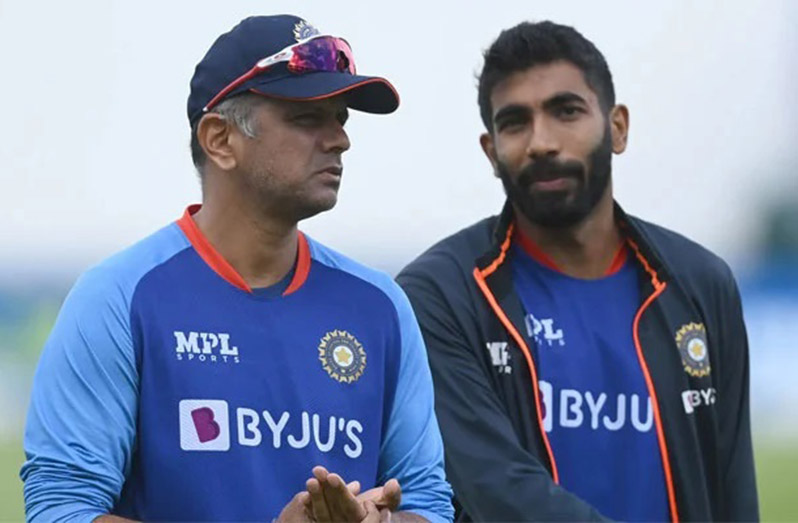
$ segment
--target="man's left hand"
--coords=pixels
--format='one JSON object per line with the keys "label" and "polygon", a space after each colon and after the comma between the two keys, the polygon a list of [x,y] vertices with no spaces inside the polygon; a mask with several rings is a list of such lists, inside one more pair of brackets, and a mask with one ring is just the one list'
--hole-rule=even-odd
{"label": "man's left hand", "polygon": [[365,503],[356,497],[360,491],[360,484],[356,481],[347,485],[341,477],[334,473],[329,473],[324,467],[318,466],[313,469],[314,477],[308,480],[306,484],[308,492],[310,496],[311,510],[314,520],[320,523],[337,522],[348,522],[359,523],[369,516],[373,517],[366,508]]}

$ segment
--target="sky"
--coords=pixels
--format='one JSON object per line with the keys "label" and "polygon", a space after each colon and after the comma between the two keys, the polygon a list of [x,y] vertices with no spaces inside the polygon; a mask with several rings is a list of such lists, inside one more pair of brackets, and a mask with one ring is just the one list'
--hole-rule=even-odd
{"label": "sky", "polygon": [[344,36],[352,45],[359,73],[387,76],[399,90],[403,102],[396,114],[385,116],[353,113],[347,126],[353,148],[344,155],[344,178],[337,208],[300,224],[309,235],[362,261],[389,270],[399,269],[434,242],[500,209],[505,196],[477,142],[482,129],[477,109],[475,75],[481,67],[481,55],[501,30],[522,21],[549,19],[574,26],[602,50],[612,70],[618,101],[628,105],[632,119],[628,152],[613,159],[614,194],[627,211],[685,234],[733,261],[747,257],[756,241],[765,201],[798,188],[796,181],[798,124],[798,1],[611,1],[377,2],[111,1],[52,2],[0,0],[0,96],[4,121],[0,129],[0,281],[17,281],[46,274],[71,276],[178,218],[187,205],[200,200],[199,184],[189,156],[189,128],[184,110],[193,68],[217,36],[250,14],[300,14],[323,32]]}

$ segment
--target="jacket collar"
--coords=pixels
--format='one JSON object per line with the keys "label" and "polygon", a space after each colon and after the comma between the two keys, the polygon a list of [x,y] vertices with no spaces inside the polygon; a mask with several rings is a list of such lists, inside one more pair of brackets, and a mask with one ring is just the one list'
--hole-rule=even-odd
{"label": "jacket collar", "polygon": [[[614,205],[614,216],[636,256],[637,260],[651,277],[655,287],[662,282],[668,281],[672,278],[659,253],[646,232],[647,224],[641,220],[626,213],[616,201]],[[515,221],[513,208],[509,200],[506,200],[501,212],[495,219],[492,232],[490,248],[476,260],[476,267],[482,271],[487,271],[486,278],[500,267],[507,259]]]}

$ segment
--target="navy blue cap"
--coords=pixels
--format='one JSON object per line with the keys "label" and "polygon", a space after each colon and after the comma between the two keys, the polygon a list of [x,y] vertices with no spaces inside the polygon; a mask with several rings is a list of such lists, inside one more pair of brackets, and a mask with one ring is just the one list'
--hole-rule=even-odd
{"label": "navy blue cap", "polygon": [[[197,65],[191,81],[187,109],[189,120],[192,124],[202,116],[204,107],[220,92],[235,80],[246,73],[260,60],[304,39],[320,34],[316,28],[301,18],[291,15],[255,16],[244,19],[230,31],[220,36]],[[292,100],[322,99],[345,93],[348,106],[354,109],[372,113],[385,114],[395,111],[399,103],[399,97],[394,87],[384,78],[351,74],[347,72],[311,72],[299,74],[290,72],[284,64],[277,64],[227,93],[226,98],[245,92],[253,92],[269,97]]]}

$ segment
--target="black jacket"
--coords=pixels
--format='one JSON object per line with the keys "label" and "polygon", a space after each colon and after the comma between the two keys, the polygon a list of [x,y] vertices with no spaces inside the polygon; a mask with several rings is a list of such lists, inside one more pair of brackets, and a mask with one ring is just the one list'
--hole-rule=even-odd
{"label": "black jacket", "polygon": [[[484,220],[438,243],[405,268],[397,279],[408,295],[419,320],[428,350],[435,385],[436,410],[444,441],[448,479],[454,487],[459,518],[492,521],[544,520],[597,520],[603,517],[593,508],[557,484],[556,462],[542,426],[533,348],[524,333],[524,310],[511,280],[512,209],[508,204],[500,216]],[[738,290],[729,267],[719,258],[693,242],[673,232],[624,214],[616,205],[616,216],[638,261],[643,302],[635,318],[633,336],[654,409],[655,426],[662,456],[672,521],[717,520],[758,520],[758,507],[749,419],[748,347]],[[510,374],[493,364],[488,346],[494,343],[505,343],[513,368]],[[686,342],[697,336],[706,343],[697,347],[708,347],[708,358],[689,358]]]}

